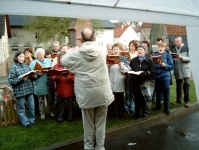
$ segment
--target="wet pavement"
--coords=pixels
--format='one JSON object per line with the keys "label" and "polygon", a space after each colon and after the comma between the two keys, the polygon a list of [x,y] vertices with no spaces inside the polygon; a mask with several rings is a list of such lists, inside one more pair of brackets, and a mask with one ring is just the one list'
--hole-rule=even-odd
{"label": "wet pavement", "polygon": [[142,130],[131,133],[106,140],[105,145],[106,150],[199,150],[199,110],[188,114],[175,120],[146,128]]}

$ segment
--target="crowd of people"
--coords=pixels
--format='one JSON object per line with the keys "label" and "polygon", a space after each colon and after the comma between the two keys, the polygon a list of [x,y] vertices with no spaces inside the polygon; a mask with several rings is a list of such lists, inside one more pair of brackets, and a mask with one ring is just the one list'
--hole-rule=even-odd
{"label": "crowd of people", "polygon": [[[157,38],[156,44],[159,50],[155,52],[150,48],[150,43],[147,41],[140,42],[135,40],[129,42],[129,57],[121,55],[123,48],[122,43],[108,44],[105,49],[95,42],[94,30],[88,29],[84,29],[81,33],[82,37],[81,39],[82,45],[79,47],[69,47],[66,43],[60,46],[58,40],[53,43],[53,50],[45,50],[39,47],[34,54],[30,48],[24,49],[24,52],[16,52],[13,66],[10,68],[8,80],[13,89],[18,105],[18,115],[23,126],[28,127],[36,124],[35,112],[40,114],[41,119],[45,119],[46,113],[46,108],[49,108],[49,115],[52,117],[57,116],[57,121],[61,122],[65,120],[72,122],[74,121],[74,116],[73,109],[74,101],[76,101],[81,109],[84,129],[84,145],[85,149],[92,149],[95,144],[94,138],[96,138],[96,149],[103,149],[104,145],[105,134],[106,118],[112,118],[118,116],[121,120],[125,119],[125,113],[132,113],[133,118],[136,119],[142,116],[147,117],[150,111],[146,104],[146,100],[143,95],[141,90],[141,86],[146,80],[155,85],[155,89],[151,97],[148,101],[155,101],[156,105],[155,110],[161,110],[163,102],[164,113],[169,114],[170,100],[170,86],[172,83],[172,76],[171,71],[174,70],[174,74],[176,81],[176,102],[173,104],[180,104],[182,101],[182,89],[184,92],[184,97],[185,107],[189,107],[189,79],[191,70],[190,66],[189,51],[188,47],[184,45],[181,37],[175,37],[175,47],[170,51],[161,38]],[[56,75],[51,75],[46,72],[37,72],[28,76],[21,76],[34,69],[36,62],[38,62],[44,67],[52,66],[52,70],[59,70],[68,69],[67,73]],[[106,55],[112,55],[119,56],[120,60],[118,64],[106,63]],[[154,56],[161,55],[162,61],[154,63],[153,59],[147,54]],[[142,72],[138,75],[124,73],[129,71]],[[55,115],[54,106],[58,105],[58,114]],[[172,57],[171,53],[178,54],[176,58]],[[52,55],[56,53],[58,56],[52,59]],[[29,62],[25,61],[25,57],[29,57]]]}

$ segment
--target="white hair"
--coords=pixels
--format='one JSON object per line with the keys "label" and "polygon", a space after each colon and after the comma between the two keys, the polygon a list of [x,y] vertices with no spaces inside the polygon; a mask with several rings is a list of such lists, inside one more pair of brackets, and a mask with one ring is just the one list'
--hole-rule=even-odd
{"label": "white hair", "polygon": [[107,42],[106,47],[111,47],[112,49],[113,43],[108,43]]}
{"label": "white hair", "polygon": [[36,52],[35,53],[36,56],[40,53],[42,52],[45,56],[45,50],[42,48],[37,48]]}

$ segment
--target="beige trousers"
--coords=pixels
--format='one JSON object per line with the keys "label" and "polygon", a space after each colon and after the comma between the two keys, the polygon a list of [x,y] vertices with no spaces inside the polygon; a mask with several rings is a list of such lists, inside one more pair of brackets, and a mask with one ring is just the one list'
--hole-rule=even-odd
{"label": "beige trousers", "polygon": [[48,95],[40,95],[38,96],[39,102],[39,107],[41,116],[43,113],[45,116],[45,108],[48,107],[49,108],[49,112],[52,112],[52,105],[50,101],[49,100]]}
{"label": "beige trousers", "polygon": [[104,146],[105,136],[106,120],[108,107],[106,106],[101,106],[103,107],[98,107],[91,109],[82,109],[82,113],[84,132],[84,149],[87,150],[105,150]]}

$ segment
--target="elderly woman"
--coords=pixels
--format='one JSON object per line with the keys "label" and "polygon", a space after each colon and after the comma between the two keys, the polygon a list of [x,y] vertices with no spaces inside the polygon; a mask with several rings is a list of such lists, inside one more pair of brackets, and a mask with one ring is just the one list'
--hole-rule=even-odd
{"label": "elderly woman", "polygon": [[113,55],[113,51],[112,48],[113,44],[112,43],[108,43],[106,46],[108,56],[109,55]]}
{"label": "elderly woman", "polygon": [[141,88],[140,87],[146,80],[150,80],[155,77],[154,76],[155,71],[154,64],[152,59],[146,56],[146,51],[147,49],[145,45],[141,45],[137,47],[138,56],[132,59],[130,63],[130,66],[132,70],[137,72],[138,71],[142,71],[142,73],[140,75],[136,75],[132,76],[133,80],[133,88],[135,99],[135,119],[139,118],[140,116],[140,109],[142,106],[142,113],[143,117],[147,117],[148,116],[148,112],[146,107],[146,103],[144,98],[141,92]]}
{"label": "elderly woman", "polygon": [[170,113],[169,109],[170,101],[170,83],[171,75],[170,71],[173,70],[173,60],[171,55],[165,51],[166,47],[166,44],[162,42],[158,44],[158,48],[159,52],[153,55],[156,56],[161,55],[163,61],[155,65],[155,82],[156,100],[156,108],[157,110],[161,109],[161,93],[163,93],[164,97],[164,111],[167,115],[168,114]]}
{"label": "elderly woman", "polygon": [[[46,73],[42,72],[41,72],[39,73],[38,74],[37,79],[33,81],[34,89],[34,94],[38,96],[39,102],[39,106],[41,117],[41,119],[45,119],[45,107],[46,101],[50,109],[50,114],[53,118],[54,114],[52,111],[52,105],[49,101],[48,94],[48,77]],[[30,64],[30,68],[33,70],[36,63],[37,62],[38,62],[44,67],[51,66],[52,64],[51,60],[46,58],[44,58],[45,54],[45,53],[44,49],[40,48],[38,48],[35,53],[37,59],[33,60]]]}
{"label": "elderly woman", "polygon": [[[30,59],[28,60],[25,59],[24,63],[27,65],[29,65],[32,61],[36,59],[33,55],[33,52],[31,48],[26,48],[25,47],[24,52],[25,57],[28,57]],[[33,94],[35,105],[35,113],[38,114],[39,114],[39,106],[38,97],[34,94]]]}
{"label": "elderly woman", "polygon": [[[132,86],[133,84],[132,78],[131,76],[127,74],[126,76],[125,87],[125,91],[126,95],[124,103],[125,112],[128,113],[133,113],[135,112],[134,97]],[[137,51],[138,43],[137,41],[133,40],[129,42],[129,50],[130,58],[129,62],[130,61],[134,58],[137,57],[138,53]]]}
{"label": "elderly woman", "polygon": [[[21,124],[26,127],[30,127],[30,126],[35,124],[35,117],[34,106],[33,89],[33,85],[31,79],[33,79],[33,76],[21,76],[27,73],[32,70],[28,67],[28,66],[24,64],[24,56],[23,52],[16,52],[15,56],[14,57],[14,65],[10,68],[9,73],[8,80],[13,89],[14,95],[16,97],[18,110],[18,114]],[[26,114],[25,107],[25,101],[27,102],[28,107],[28,111]]]}

